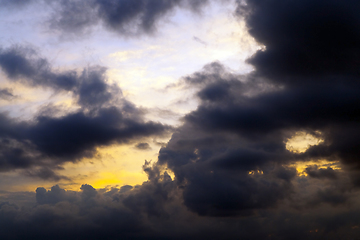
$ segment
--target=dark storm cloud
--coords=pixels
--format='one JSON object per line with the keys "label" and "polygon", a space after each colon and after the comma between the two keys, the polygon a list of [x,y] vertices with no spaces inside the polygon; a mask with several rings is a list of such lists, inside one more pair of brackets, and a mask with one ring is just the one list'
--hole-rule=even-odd
{"label": "dark storm cloud", "polygon": [[78,104],[89,109],[94,108],[99,108],[103,107],[107,103],[112,103],[111,101],[116,99],[116,97],[122,97],[122,93],[120,89],[115,85],[110,85],[106,83],[105,76],[106,69],[101,67],[95,67],[83,71],[82,75],[80,77],[78,82],[79,82],[78,86],[74,90],[74,94],[78,96]]}
{"label": "dark storm cloud", "polygon": [[329,167],[325,169],[320,169],[316,166],[311,166],[313,167],[307,167],[305,170],[305,171],[310,177],[317,178],[324,178],[335,179],[337,178],[336,171],[333,169]]}
{"label": "dark storm cloud", "polygon": [[140,122],[125,116],[118,108],[113,107],[111,108],[104,108],[100,110],[97,116],[92,117],[82,113],[70,114],[64,117],[60,118],[39,117],[37,124],[28,130],[30,140],[37,146],[40,151],[50,157],[67,159],[70,158],[77,158],[85,156],[89,157],[93,155],[95,146],[103,146],[115,143],[126,143],[133,139],[160,134],[166,131],[169,127],[153,122]]}
{"label": "dark storm cloud", "polygon": [[192,127],[186,124],[174,134],[168,145],[160,150],[159,160],[160,164],[166,163],[168,167],[174,171],[177,183],[183,188],[184,204],[191,210],[201,215],[222,216],[251,215],[258,209],[275,207],[279,201],[292,191],[292,185],[290,181],[295,176],[293,168],[286,169],[279,166],[269,166],[268,164],[275,161],[284,162],[284,156],[288,155],[280,143],[268,141],[259,142],[255,144],[247,142],[235,135],[204,131],[197,126]]}
{"label": "dark storm cloud", "polygon": [[220,88],[214,88],[211,85],[200,91],[202,97],[204,93],[209,93],[207,99],[218,98],[222,95],[226,97],[227,101],[220,101],[202,105],[194,112],[189,114],[184,118],[188,121],[210,130],[230,130],[242,134],[243,137],[254,138],[263,136],[281,130],[289,130],[297,128],[312,131],[323,129],[324,130],[333,125],[337,132],[335,125],[347,123],[346,127],[350,126],[353,122],[359,119],[360,113],[358,109],[360,102],[358,91],[358,86],[355,84],[348,85],[339,83],[325,86],[307,86],[275,91],[266,93],[253,97],[242,97],[240,93],[236,96],[228,94],[224,94],[224,90]]}
{"label": "dark storm cloud", "polygon": [[[81,112],[70,114],[60,118],[39,116],[34,123],[13,123],[13,119],[4,116],[1,125],[2,130],[0,134],[2,144],[0,150],[1,159],[0,164],[1,171],[17,168],[27,168],[38,165],[43,166],[60,164],[67,161],[76,161],[80,160],[84,157],[92,157],[96,152],[96,147],[110,145],[115,143],[120,144],[129,143],[133,140],[151,136],[162,135],[171,129],[167,126],[153,122],[147,122],[129,117],[119,109],[114,107],[100,109],[96,116],[87,115]],[[26,175],[32,175],[46,179],[54,179],[59,177],[46,171]]]}
{"label": "dark storm cloud", "polygon": [[56,11],[50,20],[50,28],[59,30],[64,33],[86,33],[93,26],[100,22],[106,26],[110,30],[126,35],[150,34],[154,32],[159,21],[172,13],[178,8],[185,8],[195,12],[199,11],[202,7],[208,3],[208,0],[139,0],[135,1],[129,0],[121,0],[117,1],[105,0],[92,0],[88,1],[80,0],[62,0],[55,4]]}
{"label": "dark storm cloud", "polygon": [[[355,0],[340,1],[334,0],[327,1],[321,0],[314,1],[310,0],[297,0],[293,1],[279,0],[248,0],[246,6],[239,4],[238,14],[245,16],[246,23],[250,34],[260,43],[266,46],[266,50],[260,50],[247,61],[256,67],[258,73],[271,77],[273,81],[289,84],[318,81],[314,77],[330,75],[345,75],[359,76],[359,67],[360,63],[358,59],[360,52],[359,46],[360,42],[360,17],[358,13],[360,9],[360,3]],[[324,77],[322,80],[327,81]]]}
{"label": "dark storm cloud", "polygon": [[[299,210],[292,209],[285,203],[279,207],[279,211],[266,210],[260,211],[256,216],[220,218],[207,218],[196,215],[187,210],[182,203],[181,191],[166,173],[160,174],[159,169],[146,163],[144,167],[150,179],[142,185],[134,188],[128,186],[126,190],[116,188],[95,190],[91,185],[83,184],[79,191],[67,191],[56,185],[49,190],[39,187],[36,191],[36,204],[30,204],[35,198],[34,193],[9,195],[6,202],[0,203],[0,222],[3,226],[0,230],[1,237],[10,237],[15,240],[27,238],[46,239],[67,239],[71,240],[94,239],[114,239],[118,238],[133,239],[197,239],[201,238],[220,239],[234,239],[238,238],[251,239],[338,239],[344,236],[355,239],[359,231],[359,204],[352,205],[351,210],[341,203],[341,199],[336,197],[336,193],[322,193],[318,195],[328,200],[330,204],[325,204]],[[23,200],[18,202],[20,196]],[[19,205],[12,203],[17,201]],[[29,203],[24,202],[25,198]]]}
{"label": "dark storm cloud", "polygon": [[[340,160],[350,166],[358,166],[358,144],[357,135],[359,127],[359,86],[354,83],[346,83],[333,82],[327,85],[299,86],[260,92],[253,95],[247,93],[252,91],[246,81],[237,83],[220,78],[216,81],[209,83],[199,91],[198,95],[202,101],[197,110],[190,113],[184,117],[185,124],[177,130],[166,147],[160,150],[159,163],[165,163],[174,171],[178,181],[184,188],[184,203],[190,209],[200,214],[218,216],[230,214],[240,215],[252,213],[252,209],[258,209],[276,206],[277,202],[291,195],[292,189],[291,179],[295,176],[293,170],[289,169],[279,173],[274,173],[276,166],[289,164],[297,159],[303,161],[314,159]],[[318,136],[317,131],[321,131],[324,142],[311,148],[303,154],[290,153],[285,147],[286,140],[299,130]],[[317,172],[309,171],[309,175],[320,178],[335,178],[333,172],[321,170]],[[322,191],[324,202],[344,202],[346,198],[333,197]],[[248,174],[249,171],[261,171],[260,178]],[[269,188],[274,195],[266,195]],[[268,183],[266,187],[262,185],[264,180]],[[206,79],[206,72],[201,75]],[[233,203],[226,199],[234,199]],[[215,75],[210,74],[210,80]]]}
{"label": "dark storm cloud", "polygon": [[[297,161],[305,161],[321,159],[340,160],[346,169],[354,169],[348,173],[353,182],[350,186],[358,183],[359,153],[360,87],[358,73],[360,63],[357,59],[360,32],[358,21],[358,4],[351,1],[342,2],[334,1],[256,1],[249,0],[243,6],[240,2],[237,13],[244,17],[250,33],[257,41],[266,46],[251,57],[248,62],[255,66],[255,71],[245,76],[238,76],[231,74],[218,63],[209,64],[201,71],[184,78],[186,83],[200,88],[197,95],[202,100],[197,109],[184,117],[184,125],[178,129],[168,144],[160,150],[159,164],[165,164],[174,171],[178,183],[183,189],[184,204],[191,210],[201,215],[221,216],[253,214],[256,209],[275,208],[280,201],[290,198],[295,189],[293,185],[294,169],[282,167]],[[296,131],[304,131],[316,137],[321,137],[324,142],[310,148],[304,153],[293,153],[287,150],[285,144]],[[317,193],[317,201],[337,205],[349,199],[336,187],[331,190],[322,190]],[[337,175],[330,169],[309,169],[307,171],[309,175],[320,180],[335,179]]]}
{"label": "dark storm cloud", "polygon": [[130,102],[123,98],[122,93],[118,86],[108,84],[105,76],[106,68],[100,67],[89,67],[83,70],[81,74],[77,74],[76,71],[60,72],[54,70],[46,59],[40,57],[36,51],[30,48],[15,46],[8,49],[3,49],[0,54],[0,66],[10,81],[18,81],[32,87],[41,87],[53,90],[57,93],[66,92],[72,92],[73,97],[81,108],[77,111],[60,115],[56,117],[53,111],[42,111],[33,121],[25,122],[19,122],[9,117],[5,114],[0,115],[0,137],[2,142],[0,167],[1,171],[17,168],[28,168],[32,166],[45,166],[39,170],[26,172],[26,176],[33,176],[51,180],[64,179],[64,176],[58,175],[49,168],[67,161],[77,161],[84,157],[92,157],[96,152],[96,147],[128,143],[144,137],[162,135],[170,130],[169,126],[153,122],[145,122],[143,118],[143,111]]}
{"label": "dark storm cloud", "polygon": [[[202,86],[198,93],[201,103],[197,109],[184,117],[184,124],[173,136],[168,145],[160,150],[159,163],[165,164],[173,170],[179,185],[184,188],[184,203],[189,209],[202,215],[220,216],[230,214],[239,215],[252,213],[252,209],[275,207],[277,202],[290,197],[294,190],[292,180],[295,176],[293,168],[280,169],[295,161],[307,161],[317,159],[340,160],[346,170],[353,169],[348,174],[354,184],[358,184],[359,153],[360,88],[358,72],[360,64],[357,58],[360,44],[359,4],[352,1],[256,1],[248,0],[246,5],[239,1],[238,14],[244,17],[250,34],[265,47],[253,55],[247,62],[255,66],[255,71],[245,77],[230,74],[218,63],[208,64],[202,71],[184,78],[185,82],[194,86]],[[303,131],[322,138],[324,142],[310,148],[305,153],[299,154],[288,151],[285,146],[286,141],[297,131]],[[336,205],[347,201],[342,187],[318,191],[317,201]],[[319,169],[307,168],[308,176],[321,180],[336,179],[337,175],[333,169]],[[351,183],[341,180],[345,184],[350,184],[345,189],[351,188]],[[268,188],[275,195],[267,195]],[[262,186],[265,180],[267,188]]]}

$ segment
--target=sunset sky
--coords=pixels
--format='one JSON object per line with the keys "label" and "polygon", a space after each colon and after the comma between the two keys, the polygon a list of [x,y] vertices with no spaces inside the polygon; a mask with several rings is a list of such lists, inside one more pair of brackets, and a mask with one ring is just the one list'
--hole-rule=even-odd
{"label": "sunset sky", "polygon": [[354,239],[360,235],[360,2],[353,0],[64,0],[0,0],[0,239],[110,239]]}

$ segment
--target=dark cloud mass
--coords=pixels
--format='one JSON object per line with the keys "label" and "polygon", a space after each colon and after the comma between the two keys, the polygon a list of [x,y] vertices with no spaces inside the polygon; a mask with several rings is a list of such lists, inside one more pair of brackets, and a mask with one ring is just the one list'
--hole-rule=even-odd
{"label": "dark cloud mass", "polygon": [[306,172],[310,177],[317,178],[324,178],[335,179],[337,178],[336,171],[330,167],[329,167],[326,169],[318,169],[318,167],[316,166],[312,167],[310,167],[306,168]]}
{"label": "dark cloud mass", "polygon": [[244,12],[249,32],[257,41],[266,46],[266,50],[257,52],[248,62],[255,66],[258,72],[267,76],[272,77],[273,81],[290,84],[307,81],[313,82],[315,77],[339,75],[344,76],[359,76],[359,66],[360,18],[358,12],[360,6],[359,2],[354,0],[340,1],[335,0],[325,1],[297,0],[293,1],[269,0],[267,1],[246,1],[247,6],[239,6],[239,13]]}
{"label": "dark cloud mass", "polygon": [[[57,117],[50,111],[45,111],[46,115],[39,114],[33,121],[21,122],[8,117],[5,113],[1,113],[0,124],[0,137],[2,142],[0,170],[5,171],[18,168],[28,168],[32,166],[45,166],[40,170],[27,172],[27,176],[37,176],[44,179],[58,180],[65,177],[58,176],[48,168],[67,161],[78,161],[85,157],[94,157],[96,147],[117,144],[129,143],[133,140],[151,136],[162,135],[169,131],[171,127],[157,123],[144,121],[142,111],[122,97],[122,92],[117,86],[108,84],[105,75],[106,69],[102,67],[88,67],[79,75],[76,71],[60,72],[54,71],[47,60],[38,56],[36,50],[19,46],[15,46],[8,49],[3,49],[0,54],[0,66],[10,81],[20,82],[32,87],[41,87],[53,90],[57,93],[71,91],[81,110]],[[4,89],[4,93],[10,93]]]}
{"label": "dark cloud mass", "polygon": [[[40,187],[36,189],[36,204],[31,207],[20,207],[7,201],[0,204],[0,222],[4,227],[0,229],[1,236],[14,239],[34,238],[39,239],[115,239],[119,238],[130,239],[197,239],[201,238],[222,239],[235,239],[239,238],[256,239],[339,239],[343,236],[357,236],[359,219],[359,204],[353,205],[352,212],[344,208],[334,212],[334,206],[341,208],[344,198],[331,191],[319,191],[316,200],[321,198],[333,204],[325,205],[310,210],[302,209],[298,210],[292,209],[286,203],[282,207],[282,211],[260,211],[254,216],[212,218],[200,216],[188,211],[182,203],[181,191],[166,173],[161,174],[157,166],[151,166],[146,162],[144,168],[150,179],[140,186],[105,189],[95,189],[91,186],[86,184],[81,186],[81,191],[67,191],[56,185],[49,190]],[[23,193],[11,194],[7,193],[7,199],[17,201],[21,198],[29,198],[28,194]],[[315,199],[311,206],[315,206]]]}
{"label": "dark cloud mass", "polygon": [[[358,134],[360,129],[359,94],[360,89],[358,71],[360,64],[358,60],[360,41],[359,17],[358,13],[360,5],[352,1],[261,1],[239,1],[237,14],[245,20],[250,34],[265,47],[247,60],[256,70],[247,76],[236,76],[226,72],[226,69],[217,63],[206,66],[202,71],[184,78],[187,84],[201,86],[198,96],[202,102],[197,109],[184,117],[184,125],[178,129],[166,147],[160,149],[159,164],[165,164],[174,171],[177,184],[183,188],[184,203],[188,209],[202,215],[216,216],[243,215],[251,215],[262,209],[270,209],[279,207],[279,202],[291,200],[295,192],[296,170],[289,166],[295,161],[323,160],[339,160],[344,166],[343,171],[347,171],[352,183],[346,181],[347,186],[337,186],[332,189],[325,189],[317,192],[317,201],[337,205],[348,200],[344,192],[358,185],[359,147]],[[320,132],[324,142],[310,148],[304,153],[294,153],[286,150],[285,142],[298,131],[305,131],[315,136]],[[324,169],[316,169],[309,167],[305,171],[311,178],[326,180],[335,180],[338,176],[332,168]]]}
{"label": "dark cloud mass", "polygon": [[[147,160],[143,167],[149,179],[141,185],[107,189],[96,189],[89,185],[83,185],[80,192],[67,191],[55,185],[50,191],[43,188],[36,189],[36,204],[31,208],[19,207],[8,201],[0,204],[0,236],[13,239],[206,239],[357,239],[360,235],[360,191],[360,78],[359,74],[360,18],[360,5],[357,1],[315,0],[249,0],[237,2],[236,15],[245,20],[249,32],[263,47],[247,60],[256,70],[246,75],[236,75],[217,62],[208,64],[200,71],[182,78],[181,83],[198,90],[199,107],[182,118],[183,124],[175,130],[169,142],[161,148],[157,162],[152,165]],[[29,50],[18,47],[0,50],[0,66],[11,81],[19,81],[32,86],[40,86],[58,91],[71,91],[81,110],[61,117],[40,116],[32,122],[15,121],[4,114],[0,115],[1,158],[0,167],[3,171],[16,168],[40,167],[27,173],[47,179],[61,178],[50,170],[65,161],[76,161],[85,156],[93,156],[95,147],[136,140],[138,150],[150,146],[139,138],[165,133],[170,127],[156,123],[144,121],[140,110],[121,98],[119,89],[106,83],[103,68],[89,68],[79,75],[74,72],[58,73],[52,70],[48,62]],[[86,14],[97,14],[97,19],[110,28],[125,33],[135,25],[135,31],[152,32],[158,20],[183,3],[198,9],[205,1],[145,1],[92,1],[96,9],[84,9],[85,17],[79,16],[77,28],[87,27]],[[286,142],[300,131],[324,140],[317,145],[311,146],[304,152],[288,151]],[[59,28],[70,27],[73,12],[66,8],[83,1],[61,1]],[[301,176],[295,167],[298,162],[307,165]],[[321,161],[329,161],[326,168],[321,167]],[[176,176],[173,180],[170,171]]]}

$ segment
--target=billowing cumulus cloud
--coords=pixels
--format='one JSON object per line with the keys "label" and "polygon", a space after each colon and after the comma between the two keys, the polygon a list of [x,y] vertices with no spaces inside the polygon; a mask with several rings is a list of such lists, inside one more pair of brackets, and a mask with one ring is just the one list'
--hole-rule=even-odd
{"label": "billowing cumulus cloud", "polygon": [[[256,209],[273,207],[292,191],[291,179],[295,177],[297,171],[291,167],[285,168],[281,166],[293,157],[285,147],[282,131],[271,131],[277,124],[269,122],[274,113],[265,113],[266,105],[262,108],[261,104],[251,102],[260,97],[274,92],[267,93],[267,86],[259,94],[259,83],[255,83],[250,80],[240,81],[244,76],[237,76],[227,73],[221,65],[215,63],[205,67],[204,71],[185,78],[190,84],[201,83],[204,79],[211,80],[197,93],[202,102],[197,110],[184,117],[185,123],[173,136],[168,145],[160,150],[159,163],[165,164],[174,171],[178,184],[184,188],[184,204],[190,209],[201,215],[221,216],[242,215],[249,215]],[[257,111],[256,105],[260,107]],[[256,85],[256,90],[252,91]]]}

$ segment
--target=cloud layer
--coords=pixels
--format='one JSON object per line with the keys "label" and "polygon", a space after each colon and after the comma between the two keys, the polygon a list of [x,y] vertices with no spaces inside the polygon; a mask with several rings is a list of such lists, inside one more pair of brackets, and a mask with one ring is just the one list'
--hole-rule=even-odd
{"label": "cloud layer", "polygon": [[[34,238],[39,239],[193,239],[203,238],[220,239],[352,239],[359,235],[360,141],[359,53],[360,39],[360,4],[355,1],[311,0],[248,0],[238,2],[235,14],[246,22],[249,33],[264,47],[247,60],[256,69],[247,75],[234,74],[219,62],[209,63],[202,70],[184,77],[181,81],[188,87],[197,89],[199,107],[182,118],[183,125],[175,129],[169,142],[161,148],[157,163],[146,162],[143,168],[149,179],[141,185],[98,190],[87,184],[82,185],[80,192],[67,191],[55,185],[50,191],[40,187],[36,191],[36,203],[33,208],[21,208],[8,202],[0,205],[1,236],[14,239]],[[94,156],[96,147],[130,142],[137,139],[135,148],[146,150],[150,145],[140,139],[144,137],[160,135],[172,129],[168,126],[145,121],[141,110],[122,98],[120,88],[107,84],[103,67],[86,68],[80,74],[75,71],[54,71],[48,62],[31,49],[14,47],[0,51],[0,66],[10,81],[51,89],[57,92],[70,91],[80,110],[59,117],[44,114],[37,117],[33,122],[15,121],[4,114],[0,115],[1,159],[0,167],[4,171],[19,168],[28,168],[27,175],[57,180],[63,178],[52,171],[64,162]],[[82,1],[61,1],[59,14],[52,24],[60,29],[68,31],[81,31],[99,22],[111,29],[125,34],[150,33],[154,31],[157,21],[181,5],[197,9],[207,1],[91,1],[92,6]],[[285,143],[299,132],[304,132],[321,141],[302,152],[290,151]],[[307,165],[302,176],[295,166],[300,163]],[[83,15],[76,15],[79,9],[83,9]],[[5,89],[4,96],[12,94]],[[30,169],[40,165],[40,170]],[[170,171],[175,175],[173,180],[170,176]]]}

